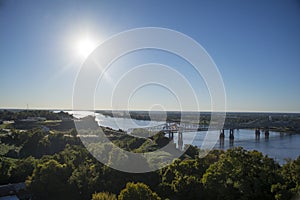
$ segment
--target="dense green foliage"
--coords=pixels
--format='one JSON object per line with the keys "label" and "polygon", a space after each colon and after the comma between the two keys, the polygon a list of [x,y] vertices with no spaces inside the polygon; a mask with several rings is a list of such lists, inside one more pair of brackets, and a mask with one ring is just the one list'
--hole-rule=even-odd
{"label": "dense green foliage", "polygon": [[295,160],[294,161],[290,160],[283,166],[280,172],[281,177],[283,180],[272,186],[272,191],[276,194],[275,198],[278,200],[291,199],[291,198],[300,197],[300,156]]}
{"label": "dense green foliage", "polygon": [[61,164],[57,161],[51,159],[51,160],[38,164],[35,168],[31,176],[29,177],[28,178],[26,182],[29,186],[32,191],[35,191],[35,197],[39,199],[56,199],[61,197],[65,195],[64,194],[68,192],[68,187],[66,187],[65,183],[67,182],[69,175],[70,177],[70,172],[66,164]]}
{"label": "dense green foliage", "polygon": [[49,120],[57,120],[63,118],[73,118],[68,113],[62,112],[56,113],[46,110],[26,110],[16,111],[0,110],[0,115],[2,120],[17,120],[26,119],[30,117],[43,117],[48,119]]}
{"label": "dense green foliage", "polygon": [[98,193],[94,193],[92,196],[92,200],[117,200],[117,198],[115,194],[113,194],[106,192],[100,192]]}
{"label": "dense green foliage", "polygon": [[[283,200],[300,197],[300,157],[295,160],[289,160],[285,165],[281,166],[272,159],[267,157],[256,151],[247,151],[241,148],[236,148],[225,151],[216,150],[212,151],[206,156],[202,158],[198,158],[199,150],[195,147],[189,147],[184,155],[179,159],[174,160],[171,165],[154,172],[139,174],[121,172],[110,168],[102,164],[92,157],[76,136],[78,134],[73,129],[61,131],[45,131],[39,127],[25,131],[11,129],[10,132],[4,131],[0,132],[0,149],[4,147],[0,160],[0,184],[26,182],[29,191],[33,199],[91,199],[95,200],[104,199],[183,199],[252,199],[260,200],[267,199]],[[150,151],[165,145],[168,141],[160,132],[148,139],[138,138],[127,135],[121,131],[114,131],[110,129],[103,129],[109,138],[120,147],[130,151],[141,152]],[[96,149],[101,146],[108,149],[109,147],[96,139],[92,145]],[[110,159],[118,159],[117,152],[112,149]],[[89,130],[92,134],[97,134],[97,130]]]}
{"label": "dense green foliage", "polygon": [[133,200],[131,199],[140,200],[146,200],[144,199],[153,200],[160,200],[161,198],[146,185],[143,183],[132,183],[130,182],[126,184],[126,188],[123,189],[120,193],[118,197],[118,200]]}
{"label": "dense green foliage", "polygon": [[272,159],[265,157],[260,153],[256,151],[247,151],[241,148],[237,148],[233,150],[228,150],[225,154],[221,155],[219,160],[208,168],[203,176],[202,180],[207,196],[212,199],[273,199],[274,197],[271,191],[271,186],[279,181],[279,178],[277,174],[279,167]]}

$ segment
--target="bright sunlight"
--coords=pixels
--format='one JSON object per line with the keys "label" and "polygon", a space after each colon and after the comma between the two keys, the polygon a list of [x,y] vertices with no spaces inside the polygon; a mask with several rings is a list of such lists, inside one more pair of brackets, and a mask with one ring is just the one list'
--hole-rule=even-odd
{"label": "bright sunlight", "polygon": [[87,58],[92,51],[96,48],[96,42],[94,41],[90,38],[87,37],[85,38],[80,39],[77,43],[76,49],[79,56],[85,59],[86,58]]}

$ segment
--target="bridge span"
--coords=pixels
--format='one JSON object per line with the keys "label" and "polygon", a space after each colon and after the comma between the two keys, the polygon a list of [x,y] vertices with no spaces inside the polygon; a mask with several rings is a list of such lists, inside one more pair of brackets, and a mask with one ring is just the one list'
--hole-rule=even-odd
{"label": "bridge span", "polygon": [[[178,148],[179,150],[183,150],[183,134],[187,134],[190,132],[197,132],[201,131],[205,133],[207,133],[204,131],[207,131],[209,127],[207,126],[200,126],[196,124],[187,123],[183,123],[179,124],[180,123],[171,122],[173,123],[166,123],[155,126],[138,128],[137,129],[147,130],[149,135],[147,136],[150,137],[159,132],[164,132],[166,136],[168,136],[170,140],[174,138],[174,133],[177,133],[177,137],[178,141],[177,140]],[[210,127],[210,130],[219,131],[220,135],[219,136],[220,147],[222,148],[224,147],[225,133],[226,131],[229,138],[230,146],[233,146],[234,140],[234,132],[235,130],[239,130],[239,128],[234,128],[230,126],[226,126],[221,128],[216,126],[214,127]],[[269,129],[267,128],[259,129],[261,128],[256,128],[254,131],[255,135],[255,139],[259,139],[261,132],[264,132],[265,138],[268,139],[269,137]],[[126,132],[131,133],[135,128],[131,128]]]}
{"label": "bridge span", "polygon": [[[169,138],[173,138],[174,133],[184,133],[193,132],[206,131],[210,128],[210,130],[220,131],[220,139],[224,138],[225,136],[225,131],[227,130],[229,134],[229,139],[234,139],[234,130],[238,130],[240,128],[235,128],[231,126],[228,125],[221,128],[217,126],[213,126],[211,127],[205,125],[201,125],[189,123],[183,123],[169,122],[167,123],[162,124],[155,126],[153,126],[138,128],[139,129],[147,130],[150,133],[154,134],[163,131],[164,133],[169,135]],[[267,128],[256,128],[254,134],[255,132],[256,137],[260,136],[261,132],[265,132],[265,137],[269,137],[269,129]],[[131,133],[135,128],[131,128],[126,132]]]}

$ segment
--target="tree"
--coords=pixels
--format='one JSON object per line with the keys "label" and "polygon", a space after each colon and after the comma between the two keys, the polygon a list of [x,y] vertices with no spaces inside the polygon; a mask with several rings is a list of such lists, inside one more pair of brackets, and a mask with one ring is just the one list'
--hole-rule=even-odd
{"label": "tree", "polygon": [[91,193],[93,193],[100,184],[100,175],[101,169],[99,165],[94,164],[91,162],[85,162],[73,171],[72,175],[70,176],[69,181],[71,184],[75,186],[77,193],[78,191],[81,198],[81,199],[85,199],[89,198]]}
{"label": "tree", "polygon": [[87,149],[82,146],[76,145],[71,145],[67,144],[64,150],[54,155],[55,160],[59,161],[58,162],[67,164],[67,168],[68,167],[73,170],[75,169],[85,161],[92,158]]}
{"label": "tree", "polygon": [[24,134],[20,134],[20,137],[23,137],[22,141],[24,141],[24,142],[21,149],[20,148],[20,153],[19,153],[21,157],[29,157],[27,156],[41,157],[41,147],[45,146],[43,145],[45,144],[41,143],[42,139],[47,135],[40,129],[34,129],[30,131],[29,131]]}
{"label": "tree", "polygon": [[136,183],[130,182],[126,184],[126,188],[123,189],[120,193],[118,197],[118,200],[133,200],[131,199],[140,200],[160,200],[161,198],[146,185],[143,183]]}
{"label": "tree", "polygon": [[274,160],[264,156],[260,153],[256,151],[246,151],[240,147],[229,150],[221,156],[219,161],[211,165],[203,176],[202,180],[206,192],[205,196],[209,199],[274,199],[274,195],[271,191],[271,186],[278,182],[279,178],[277,173],[279,165],[274,162]]}
{"label": "tree", "polygon": [[68,172],[66,164],[61,164],[55,160],[50,160],[46,162],[38,164],[34,170],[32,176],[29,177],[26,182],[27,185],[33,194],[34,198],[39,199],[55,199],[68,198],[69,192],[69,187],[67,183],[68,178],[71,172]]}
{"label": "tree", "polygon": [[202,158],[196,157],[196,159],[189,159],[183,160],[177,159],[172,162],[172,164],[160,170],[159,174],[161,179],[158,189],[158,194],[162,197],[166,198],[193,199],[198,199],[202,197],[203,190],[203,186],[201,180],[202,176],[210,165],[218,160],[219,155],[224,151],[214,150],[206,156]]}
{"label": "tree", "polygon": [[275,198],[278,200],[289,199],[300,197],[300,155],[296,160],[292,161],[293,160],[288,160],[287,162],[282,168],[280,172],[282,179],[283,179],[281,183],[274,184],[272,187],[272,192],[273,190],[276,194]]}
{"label": "tree", "polygon": [[1,157],[0,158],[0,184],[7,184],[9,179],[9,171],[12,164],[8,159]]}
{"label": "tree", "polygon": [[72,128],[70,132],[70,135],[74,137],[78,136],[77,135],[77,133],[76,129]]}
{"label": "tree", "polygon": [[35,165],[36,160],[32,157],[28,157],[25,159],[20,159],[15,161],[10,170],[10,180],[12,183],[23,182],[25,181],[28,176],[32,175]]}
{"label": "tree", "polygon": [[198,199],[202,190],[202,186],[201,179],[202,175],[197,167],[199,166],[196,160],[186,160],[182,161],[178,159],[166,168],[160,171],[161,180],[161,184],[159,186],[159,194],[165,197],[174,197],[188,199]]}
{"label": "tree", "polygon": [[115,194],[113,194],[106,192],[100,192],[98,193],[94,193],[92,196],[92,200],[117,200],[117,198]]}

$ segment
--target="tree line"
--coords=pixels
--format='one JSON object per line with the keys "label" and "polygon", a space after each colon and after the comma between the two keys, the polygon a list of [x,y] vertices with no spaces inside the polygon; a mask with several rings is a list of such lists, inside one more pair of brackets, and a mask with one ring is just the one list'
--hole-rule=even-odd
{"label": "tree line", "polygon": [[206,156],[202,158],[197,157],[199,150],[195,147],[190,146],[185,155],[173,161],[171,165],[154,172],[139,174],[125,173],[110,168],[100,163],[86,150],[77,137],[55,133],[45,133],[37,128],[26,133],[18,132],[1,136],[1,145],[4,143],[21,147],[18,154],[2,155],[0,159],[0,183],[4,184],[22,182],[26,182],[29,191],[32,195],[32,199],[161,199],[279,199],[290,199],[300,194],[300,157],[295,160],[288,160],[286,164],[281,166],[272,159],[256,151],[247,151],[242,148],[230,149],[226,151],[216,150],[212,151]]}
{"label": "tree line", "polygon": [[[213,150],[206,156],[202,158],[198,157],[200,150],[193,146],[189,146],[186,151],[180,158],[176,159],[168,166],[156,171],[147,173],[126,173],[115,170],[97,161],[87,150],[77,136],[77,131],[73,129],[61,131],[56,130],[44,131],[41,127],[23,131],[12,128],[8,131],[0,129],[0,184],[26,182],[27,188],[33,199],[91,199],[95,200],[104,199],[144,199],[218,199],[270,199],[282,200],[300,197],[300,156],[295,160],[287,160],[286,164],[281,166],[273,159],[268,157],[257,151],[248,151],[240,147],[224,151],[220,150]],[[125,150],[141,153],[155,150],[165,145],[170,141],[161,133],[156,134],[148,139],[133,137],[121,131],[117,131],[107,128],[102,128],[109,139],[116,145]],[[88,119],[94,123],[93,129],[85,129],[86,134],[97,135],[99,127],[92,119]],[[91,147],[97,148],[103,146],[101,140],[93,140]],[[7,119],[14,119],[22,117],[23,113]],[[60,113],[54,113],[53,118],[59,118]],[[33,114],[38,116],[45,111]],[[123,159],[116,156],[112,159]],[[136,132],[137,135],[146,134]]]}

